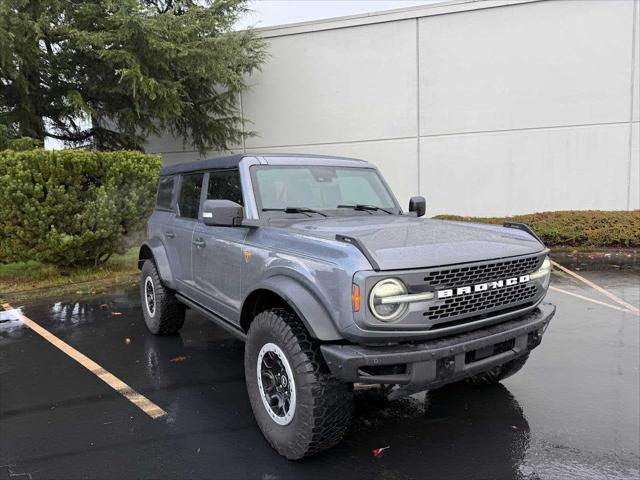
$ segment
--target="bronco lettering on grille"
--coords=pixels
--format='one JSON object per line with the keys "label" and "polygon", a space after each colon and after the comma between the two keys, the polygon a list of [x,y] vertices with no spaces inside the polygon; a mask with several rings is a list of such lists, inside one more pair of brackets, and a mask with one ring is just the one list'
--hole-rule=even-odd
{"label": "bronco lettering on grille", "polygon": [[451,297],[497,289],[506,286],[512,286],[521,283],[525,283],[530,281],[530,276],[528,275],[522,275],[518,277],[514,277],[503,280],[487,282],[473,285],[441,290],[437,291],[437,298],[439,299]]}

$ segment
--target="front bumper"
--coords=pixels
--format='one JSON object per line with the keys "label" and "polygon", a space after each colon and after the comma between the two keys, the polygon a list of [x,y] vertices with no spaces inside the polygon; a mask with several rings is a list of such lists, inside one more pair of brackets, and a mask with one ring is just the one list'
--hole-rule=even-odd
{"label": "front bumper", "polygon": [[436,388],[493,368],[525,354],[540,344],[542,336],[555,312],[555,305],[542,303],[533,311],[521,317],[485,328],[453,336],[417,343],[385,346],[345,345],[322,345],[321,350],[328,366],[334,376],[346,382],[353,382],[375,384],[399,384],[404,394]]}

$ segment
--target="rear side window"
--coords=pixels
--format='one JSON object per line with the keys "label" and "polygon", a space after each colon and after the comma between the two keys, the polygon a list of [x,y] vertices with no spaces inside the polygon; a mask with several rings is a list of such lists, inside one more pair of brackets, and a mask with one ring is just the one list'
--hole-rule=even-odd
{"label": "rear side window", "polygon": [[179,216],[183,217],[198,219],[200,199],[203,177],[204,173],[198,173],[196,174],[183,175],[181,185],[178,203]]}
{"label": "rear side window", "polygon": [[237,203],[243,205],[242,189],[240,183],[239,171],[236,169],[232,169],[228,170],[217,170],[209,172],[209,182],[207,192],[207,199],[220,199],[229,200]]}
{"label": "rear side window", "polygon": [[158,187],[157,198],[157,208],[164,209],[171,209],[172,203],[173,190],[175,182],[175,176],[166,176],[160,178]]}

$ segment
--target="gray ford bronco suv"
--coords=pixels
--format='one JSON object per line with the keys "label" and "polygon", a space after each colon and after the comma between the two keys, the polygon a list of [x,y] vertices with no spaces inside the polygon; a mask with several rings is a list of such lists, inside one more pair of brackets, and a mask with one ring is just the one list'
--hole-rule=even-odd
{"label": "gray ford bronco suv", "polygon": [[194,309],[245,342],[244,364],[247,389],[256,422],[273,448],[291,460],[320,452],[338,443],[347,430],[352,412],[353,383],[382,385],[391,399],[461,381],[477,385],[496,383],[521,369],[555,313],[555,306],[543,302],[550,280],[551,265],[545,245],[522,223],[499,226],[424,219],[425,199],[413,196],[405,213],[377,169],[366,161],[325,156],[245,154],[164,167],[160,174],[156,207],[148,223],[148,238],[141,246],[139,256],[142,308],[146,325],[153,334],[172,334],[182,327],[186,309]]}

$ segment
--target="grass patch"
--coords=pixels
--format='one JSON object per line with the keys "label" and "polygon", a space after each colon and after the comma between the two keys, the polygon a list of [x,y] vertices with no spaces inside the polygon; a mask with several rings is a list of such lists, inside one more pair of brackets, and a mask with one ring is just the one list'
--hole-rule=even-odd
{"label": "grass patch", "polygon": [[91,284],[100,285],[113,285],[130,281],[138,272],[137,266],[138,248],[132,248],[123,255],[114,255],[102,268],[88,267],[58,267],[54,265],[44,264],[34,261],[6,264],[0,264],[0,297],[18,297],[23,293],[36,290],[61,289],[67,290]]}
{"label": "grass patch", "polygon": [[546,212],[506,217],[466,217],[450,215],[439,215],[433,218],[449,220],[497,224],[501,224],[506,220],[528,224],[544,242],[549,247],[570,247],[582,249],[597,249],[640,248],[640,210],[634,211],[566,211]]}

